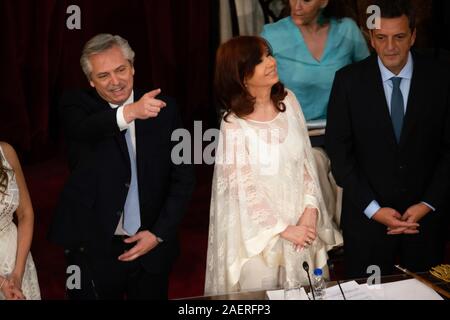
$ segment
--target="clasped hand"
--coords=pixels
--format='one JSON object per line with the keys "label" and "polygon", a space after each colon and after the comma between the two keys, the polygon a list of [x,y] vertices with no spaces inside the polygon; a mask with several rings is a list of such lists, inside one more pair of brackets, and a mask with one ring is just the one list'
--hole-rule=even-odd
{"label": "clasped hand", "polygon": [[391,235],[408,234],[418,234],[420,225],[418,222],[427,214],[432,210],[429,207],[422,203],[411,206],[411,207],[406,210],[403,215],[394,209],[390,208],[382,208],[375,214],[373,218],[374,220],[387,226],[387,234]]}
{"label": "clasped hand", "polygon": [[293,245],[296,251],[300,251],[307,247],[313,243],[317,236],[316,227],[317,213],[317,209],[307,208],[302,215],[298,222],[296,226],[290,225],[281,233],[281,237],[293,243]]}

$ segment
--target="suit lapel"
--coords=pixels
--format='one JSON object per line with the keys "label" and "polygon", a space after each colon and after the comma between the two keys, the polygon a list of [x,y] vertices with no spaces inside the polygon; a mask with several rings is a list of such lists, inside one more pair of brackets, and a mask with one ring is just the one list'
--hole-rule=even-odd
{"label": "suit lapel", "polygon": [[130,160],[129,156],[128,149],[125,136],[126,132],[126,129],[115,136],[116,141],[118,144],[121,151],[121,153],[128,167],[130,167]]}
{"label": "suit lapel", "polygon": [[[136,148],[136,159],[137,173],[138,177],[142,177],[144,173],[145,162],[146,164],[145,158],[147,153],[145,149],[146,141],[143,140],[149,137],[144,138],[144,127],[146,121],[137,119],[135,122],[135,126]],[[134,101],[138,101],[142,97],[143,93],[135,90]],[[138,183],[143,180],[138,179]]]}
{"label": "suit lapel", "polygon": [[377,56],[375,55],[373,59],[371,60],[370,65],[368,76],[367,78],[368,88],[373,88],[373,90],[369,90],[368,96],[368,100],[372,102],[373,112],[375,121],[380,121],[381,133],[380,133],[382,137],[386,137],[391,143],[395,145],[397,144],[389,110],[384,89],[380,70],[378,64]]}
{"label": "suit lapel", "polygon": [[145,160],[144,158],[146,153],[144,147],[143,134],[142,136],[143,127],[142,127],[144,124],[142,120],[137,120],[135,121],[136,141],[136,156],[137,174],[139,178],[143,175],[144,169]]}
{"label": "suit lapel", "polygon": [[[129,168],[130,164],[130,161],[125,136],[126,130],[119,132],[114,137],[118,145],[122,155]],[[110,104],[101,97],[98,94],[94,89],[94,91],[95,95],[97,99],[102,110],[107,111],[107,110],[111,110],[111,108]]]}
{"label": "suit lapel", "polygon": [[[144,168],[145,161],[144,160],[145,154],[142,144],[143,143],[142,138],[142,134],[144,123],[142,120],[135,120],[136,155],[137,169],[138,176],[142,175]],[[130,168],[130,160],[125,135],[126,131],[124,130],[115,136],[116,141],[118,144],[125,161],[128,167]],[[135,90],[134,95],[134,101],[138,101],[141,97],[142,93]],[[105,108],[110,108],[109,104],[106,101]]]}
{"label": "suit lapel", "polygon": [[421,92],[422,90],[426,90],[427,86],[425,79],[425,77],[422,77],[422,72],[420,64],[416,62],[417,58],[414,61],[414,68],[408,100],[401,137],[400,144],[404,144],[406,139],[411,136],[418,121],[421,102],[420,98],[426,96],[426,94]]}

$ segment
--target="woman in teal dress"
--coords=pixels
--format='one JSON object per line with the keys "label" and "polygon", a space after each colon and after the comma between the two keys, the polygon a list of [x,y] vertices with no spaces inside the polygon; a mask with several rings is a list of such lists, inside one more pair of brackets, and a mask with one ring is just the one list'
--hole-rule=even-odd
{"label": "woman in teal dress", "polygon": [[367,44],[359,28],[351,18],[346,18],[338,11],[343,9],[344,5],[338,0],[289,0],[291,12],[290,16],[272,24],[265,25],[261,35],[269,42],[272,47],[274,55],[278,64],[278,72],[281,80],[289,89],[293,91],[300,102],[307,121],[325,119],[329,96],[336,71],[347,65],[364,59],[370,55]]}

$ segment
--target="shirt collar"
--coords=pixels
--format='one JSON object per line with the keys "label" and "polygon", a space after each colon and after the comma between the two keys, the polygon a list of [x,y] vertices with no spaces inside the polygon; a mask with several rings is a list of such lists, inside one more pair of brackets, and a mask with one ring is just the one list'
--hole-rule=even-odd
{"label": "shirt collar", "polygon": [[388,81],[394,77],[399,77],[399,78],[411,80],[412,79],[413,71],[413,58],[411,52],[409,52],[408,56],[408,60],[406,64],[399,74],[397,75],[396,75],[386,68],[379,57],[378,58],[378,62],[381,73],[383,83],[384,82]]}
{"label": "shirt collar", "polygon": [[122,104],[118,105],[110,103],[109,104],[111,108],[115,109],[119,107],[120,106],[130,104],[134,102],[134,91],[133,89],[130,95],[126,101]]}

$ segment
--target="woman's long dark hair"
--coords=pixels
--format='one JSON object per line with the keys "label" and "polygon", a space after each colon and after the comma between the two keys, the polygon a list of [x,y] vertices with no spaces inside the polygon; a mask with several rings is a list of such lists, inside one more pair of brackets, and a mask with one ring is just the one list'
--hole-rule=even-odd
{"label": "woman's long dark hair", "polygon": [[[256,67],[261,61],[262,56],[272,49],[266,40],[260,37],[254,36],[241,36],[232,39],[221,45],[218,50],[216,58],[215,79],[214,78],[215,92],[216,96],[222,108],[226,109],[225,121],[231,112],[241,118],[253,113],[256,98],[251,95],[244,84],[245,79],[252,76]],[[280,81],[271,88],[271,99],[274,105],[280,112],[284,112],[286,109],[282,101],[286,98],[287,93],[283,84]]]}

